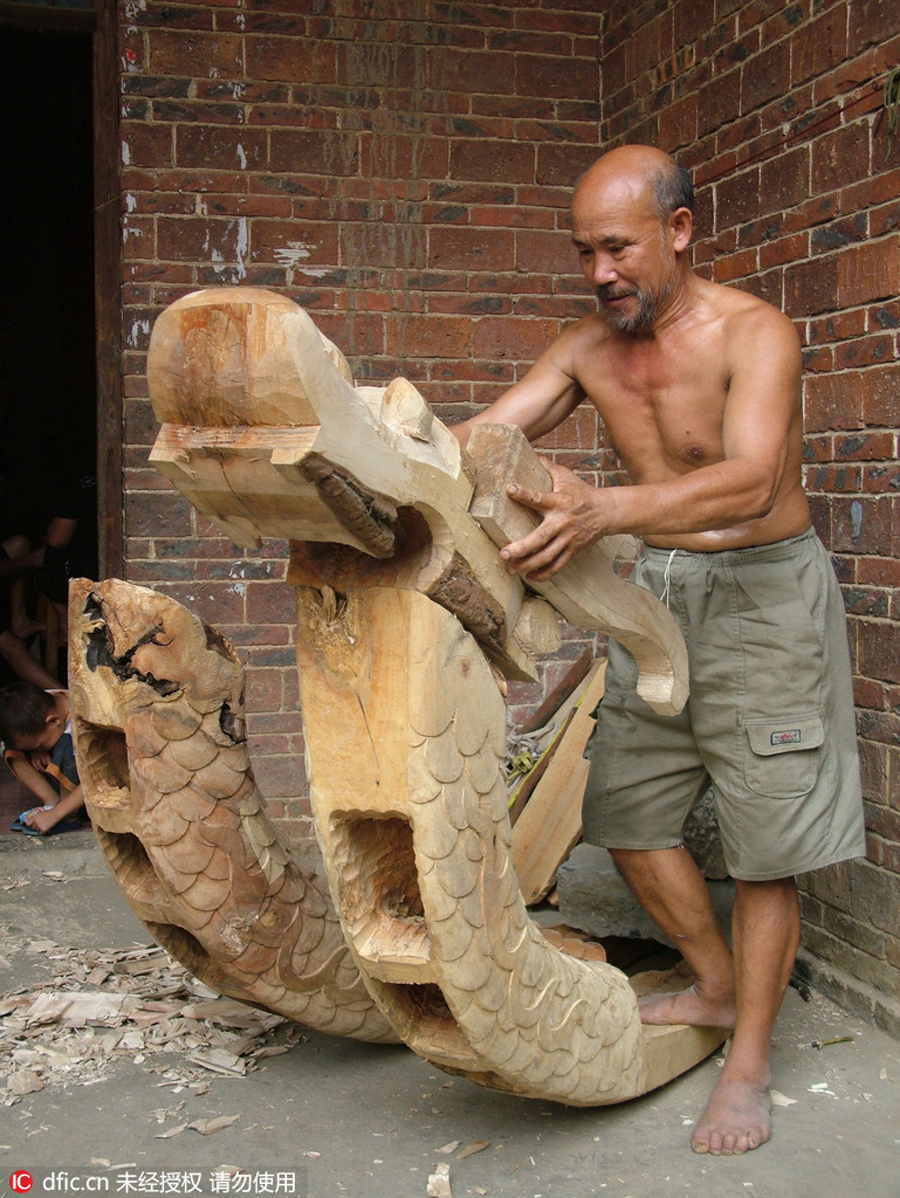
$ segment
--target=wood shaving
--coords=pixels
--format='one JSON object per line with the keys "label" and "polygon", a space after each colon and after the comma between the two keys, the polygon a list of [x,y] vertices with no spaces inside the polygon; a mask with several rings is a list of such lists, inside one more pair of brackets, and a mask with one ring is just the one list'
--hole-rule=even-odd
{"label": "wood shaving", "polygon": [[453,1198],[450,1186],[450,1165],[445,1163],[438,1163],[435,1167],[435,1172],[429,1175],[426,1191],[427,1198]]}
{"label": "wood shaving", "polygon": [[470,1143],[458,1153],[456,1159],[460,1160],[484,1150],[490,1146],[490,1142],[481,1140],[475,1140]]}
{"label": "wood shaving", "polygon": [[[268,1056],[287,1051],[304,1038],[299,1029],[279,1015],[218,996],[155,944],[108,950],[67,948],[52,941],[13,936],[8,929],[2,929],[4,949],[13,960],[28,953],[52,964],[52,978],[0,996],[0,1104],[8,1106],[41,1089],[73,1084],[90,1085],[109,1076],[119,1061],[128,1059],[162,1076],[160,1085],[197,1094],[207,1091],[209,1076],[243,1077]],[[267,1043],[273,1031],[283,1026],[287,1044]],[[177,1067],[158,1059],[164,1054],[177,1054]]]}
{"label": "wood shaving", "polygon": [[20,1096],[43,1089],[43,1083],[35,1070],[23,1069],[8,1075],[6,1082],[7,1088],[10,1094]]}
{"label": "wood shaving", "polygon": [[164,1139],[171,1138],[183,1132],[188,1126],[187,1124],[180,1124],[160,1133],[157,1133],[153,1138]]}
{"label": "wood shaving", "polygon": [[240,1118],[240,1114],[231,1116],[220,1116],[209,1119],[201,1119],[187,1124],[187,1129],[197,1131],[203,1135],[212,1135],[231,1125]]}

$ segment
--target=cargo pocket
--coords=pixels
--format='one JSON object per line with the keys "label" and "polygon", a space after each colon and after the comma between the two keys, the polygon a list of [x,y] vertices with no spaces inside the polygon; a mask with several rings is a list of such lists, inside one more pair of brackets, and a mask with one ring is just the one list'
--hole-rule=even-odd
{"label": "cargo pocket", "polygon": [[746,785],[757,794],[774,798],[790,798],[803,796],[812,790],[819,771],[824,732],[822,720],[820,716],[804,716],[798,718],[745,722],[744,769]]}

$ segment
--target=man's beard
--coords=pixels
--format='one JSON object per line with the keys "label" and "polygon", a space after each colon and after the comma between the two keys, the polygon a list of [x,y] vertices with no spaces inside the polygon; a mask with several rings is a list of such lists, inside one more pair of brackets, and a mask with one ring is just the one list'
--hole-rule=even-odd
{"label": "man's beard", "polygon": [[[608,286],[597,290],[597,297],[604,316],[615,329],[627,335],[639,334],[651,330],[664,310],[675,287],[677,274],[675,258],[661,229],[659,248],[665,270],[664,280],[658,290],[648,291],[637,288],[632,294],[637,302],[637,311],[630,317],[621,310],[610,307],[607,301],[610,296],[617,294]],[[617,292],[620,296],[629,292]]]}
{"label": "man's beard", "polygon": [[597,297],[605,319],[617,330],[627,335],[639,334],[652,328],[661,314],[673,291],[675,279],[670,275],[658,291],[646,291],[638,288],[632,294],[637,302],[637,310],[631,315],[610,306],[607,301],[610,292],[606,289],[598,290]]}

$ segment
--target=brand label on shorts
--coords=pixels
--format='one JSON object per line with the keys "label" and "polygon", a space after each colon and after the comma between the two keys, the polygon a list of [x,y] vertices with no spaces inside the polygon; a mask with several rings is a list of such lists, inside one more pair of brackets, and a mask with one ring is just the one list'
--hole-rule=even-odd
{"label": "brand label on shorts", "polygon": [[792,729],[777,731],[771,733],[770,740],[771,745],[776,746],[801,743],[802,735],[800,729]]}

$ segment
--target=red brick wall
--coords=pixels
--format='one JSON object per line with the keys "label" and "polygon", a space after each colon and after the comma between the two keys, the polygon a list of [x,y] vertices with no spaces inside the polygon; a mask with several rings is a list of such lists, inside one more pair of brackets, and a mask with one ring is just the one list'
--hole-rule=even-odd
{"label": "red brick wall", "polygon": [[[900,325],[900,132],[890,139],[881,104],[886,71],[900,60],[896,5],[878,0],[752,0],[648,0],[453,6],[430,0],[325,0],[313,7],[282,0],[263,6],[147,2],[121,7],[127,562],[128,576],[168,591],[230,635],[247,665],[251,744],[263,792],[292,819],[306,809],[293,648],[293,601],[283,580],[286,546],[272,542],[249,556],[227,543],[145,463],[156,430],[146,397],[145,352],[154,317],[166,303],[198,285],[249,283],[274,288],[302,302],[350,358],[359,381],[379,382],[403,372],[448,416],[495,397],[524,370],[565,321],[587,309],[564,227],[570,185],[601,147],[627,140],[657,142],[692,167],[698,186],[696,263],[707,276],[756,291],[792,315],[805,341],[808,479],[817,527],[834,555],[850,613],[869,832],[869,860],[812,878],[804,891],[805,943],[834,968],[833,989],[853,982],[853,1001],[900,1031],[897,1007],[888,998],[900,983],[900,715],[900,652],[896,635],[900,552],[897,329]],[[590,411],[580,412],[550,439],[549,450],[591,477],[611,474],[614,464]]]}
{"label": "red brick wall", "polygon": [[896,432],[900,423],[900,301],[900,132],[890,136],[883,98],[886,75],[900,60],[900,12],[891,0],[800,1],[648,2],[608,6],[601,53],[602,91],[601,142],[644,141],[662,145],[692,170],[698,193],[695,263],[708,278],[746,288],[782,307],[795,321],[805,343],[806,472],[816,527],[834,557],[849,614],[868,827],[868,861],[821,872],[805,881],[805,944],[832,967],[836,992],[852,977],[868,1010],[900,1032],[900,1007],[886,999],[900,990],[900,649],[897,622],[900,611],[900,470]]}
{"label": "red brick wall", "polygon": [[[380,383],[405,373],[442,412],[456,417],[503,392],[569,318],[587,309],[586,289],[575,279],[565,222],[570,185],[597,154],[599,7],[569,1],[549,9],[539,0],[458,8],[431,0],[358,0],[302,6],[291,0],[246,6],[232,0],[200,5],[150,1],[120,7],[126,414],[126,556],[128,577],[168,592],[231,636],[245,662],[251,747],[261,790],[289,820],[307,809],[293,642],[293,594],[285,584],[286,544],[266,544],[254,555],[236,549],[146,464],[156,427],[146,398],[145,355],[153,320],[163,305],[199,286],[243,283],[276,289],[301,303],[349,357],[359,382]],[[553,439],[553,450],[590,469],[594,464],[594,418],[581,414]],[[581,646],[573,639],[565,653],[575,657]],[[518,689],[519,704],[537,695]],[[566,666],[550,665],[550,682]]]}

